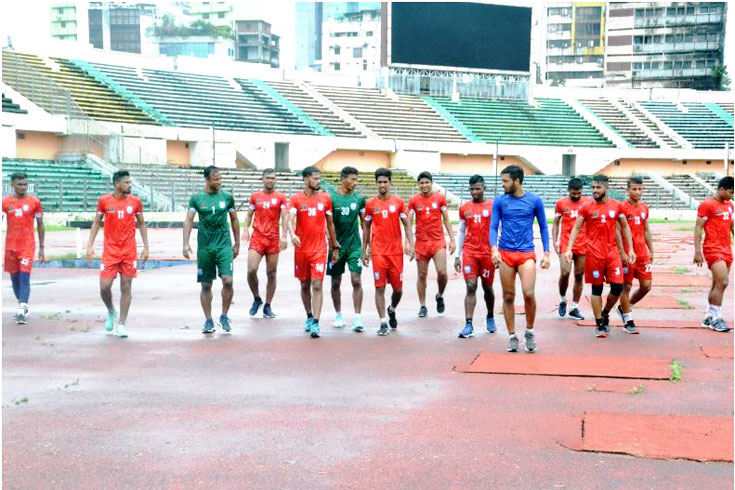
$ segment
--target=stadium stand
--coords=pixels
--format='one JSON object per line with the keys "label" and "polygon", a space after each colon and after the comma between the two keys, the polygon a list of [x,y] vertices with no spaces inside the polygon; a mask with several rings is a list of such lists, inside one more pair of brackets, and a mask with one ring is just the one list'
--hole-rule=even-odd
{"label": "stadium stand", "polygon": [[632,102],[624,99],[620,99],[617,101],[621,104],[653,132],[671,148],[681,148],[681,145],[664,132],[661,128],[636,107]]}
{"label": "stadium stand", "polygon": [[659,148],[658,144],[652,140],[621,111],[617,108],[608,100],[604,98],[598,99],[580,99],[579,101],[598,116],[599,118],[631,144],[634,148]]}
{"label": "stadium stand", "polygon": [[[58,87],[68,90],[72,99],[82,110],[89,117],[97,120],[141,124],[156,124],[155,120],[115,93],[65,60],[53,58],[52,62],[57,63],[60,71],[54,71],[38,56],[3,49],[3,81],[32,100],[38,100],[39,79],[51,79]],[[59,106],[50,106],[40,103],[38,104],[55,113],[63,112],[65,108],[63,104]]]}
{"label": "stadium stand", "polygon": [[719,106],[731,115],[735,114],[735,103],[726,103],[722,102],[717,104],[719,105]]}
{"label": "stadium stand", "polygon": [[683,174],[664,177],[667,181],[698,201],[702,201],[707,197],[712,194],[712,192],[695,180],[692,176]]}
{"label": "stadium stand", "polygon": [[[404,170],[392,168],[392,191],[403,199],[407,203],[411,196],[418,192],[418,188],[416,179]],[[361,173],[358,185],[356,191],[369,198],[377,194],[374,178],[372,172]],[[340,173],[336,171],[321,171],[322,180],[327,182],[337,188],[340,184]]]}
{"label": "stadium stand", "polygon": [[392,98],[382,95],[378,89],[313,85],[311,86],[331,101],[356,118],[381,137],[394,139],[459,142],[466,143],[466,138],[419,97],[411,95],[398,95]]}
{"label": "stadium stand", "polygon": [[[685,201],[678,196],[662,186],[655,181],[648,175],[638,175],[643,178],[643,183],[645,187],[645,192],[643,196],[643,201],[651,208],[682,209],[690,209],[693,203],[689,200]],[[627,184],[627,177],[610,177],[610,188],[615,194],[613,197],[617,199],[625,199]]]}
{"label": "stadium stand", "polygon": [[[720,180],[723,176],[713,172],[702,172],[696,174],[699,178],[710,186],[715,192]],[[708,195],[712,195],[711,191]]]}
{"label": "stadium stand", "polygon": [[726,143],[733,147],[733,127],[705,105],[700,103],[683,102],[678,105],[670,102],[650,101],[641,103],[650,112],[660,119],[697,148],[705,149],[710,148],[724,148]]}
{"label": "stadium stand", "polygon": [[[523,185],[524,189],[540,196],[547,207],[552,207],[558,198],[566,193],[567,183],[569,178],[561,175],[525,175]],[[471,175],[467,174],[436,173],[433,180],[463,201],[471,200],[468,181]],[[504,193],[503,192],[499,176],[497,179],[491,175],[483,175],[487,188],[486,195],[490,197]]]}
{"label": "stadium stand", "polygon": [[242,80],[240,84],[243,90],[237,90],[222,77],[156,70],[142,70],[140,73],[134,68],[95,63],[91,63],[92,66],[141,99],[178,125],[185,127],[214,127],[218,129],[289,134],[319,134],[318,132],[274,100],[252,83]]}
{"label": "stadium stand", "polygon": [[2,112],[14,113],[19,114],[27,114],[28,112],[20,107],[21,106],[15,103],[3,93],[2,96]]}
{"label": "stadium stand", "polygon": [[[9,176],[15,172],[22,172],[27,173],[29,184],[33,186],[29,192],[35,195],[41,200],[45,211],[52,212],[57,211],[70,212],[95,211],[98,197],[112,191],[110,178],[83,162],[74,162],[47,160],[17,159],[7,159],[3,158],[3,194],[10,194]],[[145,196],[140,196],[146,206],[148,201]]]}
{"label": "stadium stand", "polygon": [[559,99],[543,98],[536,99],[538,106],[536,107],[523,101],[479,99],[463,99],[458,102],[453,102],[443,96],[430,99],[445,109],[483,142],[492,143],[537,145],[604,147],[614,147],[612,143],[604,137],[569,106]]}

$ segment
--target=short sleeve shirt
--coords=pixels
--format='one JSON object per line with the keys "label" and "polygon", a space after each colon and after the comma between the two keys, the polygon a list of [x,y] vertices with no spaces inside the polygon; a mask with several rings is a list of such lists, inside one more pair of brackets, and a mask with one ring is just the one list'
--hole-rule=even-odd
{"label": "short sleeve shirt", "polygon": [[447,204],[446,197],[442,194],[438,192],[433,192],[430,196],[424,196],[419,193],[410,198],[408,205],[408,211],[415,214],[415,235],[416,241],[440,241],[444,239],[444,233],[442,227],[442,211],[447,210]]}
{"label": "short sleeve shirt", "polygon": [[401,218],[407,218],[407,213],[405,203],[399,196],[393,195],[386,199],[381,199],[377,196],[368,200],[366,204],[365,220],[371,222],[371,249],[373,255],[402,255],[403,251],[401,225]]}
{"label": "short sleeve shirt", "polygon": [[235,202],[232,195],[221,190],[216,193],[198,192],[191,197],[189,203],[189,209],[199,215],[199,219],[197,241],[199,250],[217,250],[232,246],[228,216],[230,212],[235,211]]}
{"label": "short sleeve shirt", "polygon": [[277,191],[267,193],[263,191],[259,191],[252,194],[249,201],[249,209],[254,212],[253,231],[268,239],[278,240],[280,236],[279,225],[281,210],[286,208],[287,204],[287,199],[285,195]]}
{"label": "short sleeve shirt", "polygon": [[326,242],[326,216],[332,215],[332,203],[330,198],[325,192],[317,192],[308,196],[302,191],[291,196],[288,207],[290,212],[296,216],[296,225],[295,232],[302,244],[295,250],[299,253],[313,253],[325,251],[327,247]]}
{"label": "short sleeve shirt", "polygon": [[[621,203],[622,212],[626,217],[632,237],[633,245],[634,250],[638,259],[644,260],[650,257],[650,255],[645,237],[645,227],[650,215],[648,206],[642,202],[635,205],[626,200]],[[627,254],[627,241],[623,240],[623,244]]]}
{"label": "short sleeve shirt", "polygon": [[605,203],[598,203],[594,200],[589,202],[582,207],[580,214],[584,219],[587,233],[587,255],[597,258],[605,258],[617,254],[616,233],[616,228],[619,217],[622,213],[621,202],[611,199]]}
{"label": "short sleeve shirt", "polygon": [[730,232],[732,226],[733,212],[733,201],[727,201],[721,202],[713,197],[709,197],[700,204],[697,215],[698,219],[705,219],[704,226],[705,237],[703,244],[703,252],[708,253],[731,253]]}
{"label": "short sleeve shirt", "polygon": [[135,239],[136,223],[136,216],[141,215],[143,211],[142,203],[139,197],[131,195],[118,199],[111,193],[100,197],[98,201],[97,214],[104,217],[104,237],[103,258],[115,257],[119,258],[136,257],[136,243]]}
{"label": "short sleeve shirt", "polygon": [[487,198],[484,202],[478,203],[471,201],[465,202],[460,208],[459,212],[460,222],[464,221],[465,225],[465,236],[463,244],[463,253],[473,256],[488,255],[492,254],[489,239],[489,232],[493,206],[493,200]]}
{"label": "short sleeve shirt", "polygon": [[7,218],[6,245],[6,250],[34,253],[35,249],[34,228],[34,220],[43,216],[43,209],[40,201],[36,196],[27,195],[21,199],[16,198],[13,194],[3,197],[2,204],[2,212],[6,214]]}
{"label": "short sleeve shirt", "polygon": [[[558,200],[555,206],[555,217],[561,217],[561,228],[560,243],[568,243],[570,236],[580,212],[581,208],[593,199],[583,196],[576,202],[572,200],[568,195]],[[575,241],[575,249],[581,250],[585,250],[587,241],[585,228],[583,225]],[[566,250],[562,250],[564,253]]]}
{"label": "short sleeve shirt", "polygon": [[354,192],[348,195],[342,194],[335,190],[331,195],[333,211],[333,218],[337,240],[343,250],[355,250],[361,248],[361,241],[359,231],[359,215],[365,211],[365,207],[366,201],[365,197]]}

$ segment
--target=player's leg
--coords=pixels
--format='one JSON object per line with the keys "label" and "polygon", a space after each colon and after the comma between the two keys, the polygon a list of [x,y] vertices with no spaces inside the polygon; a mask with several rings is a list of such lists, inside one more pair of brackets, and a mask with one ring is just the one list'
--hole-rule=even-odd
{"label": "player's leg", "polygon": [[387,277],[392,289],[391,299],[391,303],[387,310],[389,321],[389,325],[392,329],[396,329],[398,325],[396,314],[396,309],[402,297],[403,265],[403,256],[389,256],[389,265],[387,273]]}
{"label": "player's leg", "polygon": [[311,285],[312,314],[313,314],[314,323],[318,323],[320,316],[322,308],[323,300],[323,288],[322,290],[323,279],[319,278],[312,278]]}
{"label": "player's leg", "polygon": [[211,307],[213,295],[212,292],[212,282],[208,282],[206,283],[201,283],[200,300],[203,312],[207,321],[212,321],[211,311]]}
{"label": "player's leg", "polygon": [[607,333],[602,316],[602,295],[604,284],[604,259],[595,258],[591,256],[587,256],[585,264],[585,282],[591,285],[591,295],[590,300],[596,325],[596,336],[599,338],[605,338]]}
{"label": "player's leg", "polygon": [[345,319],[341,312],[341,286],[342,274],[336,274],[333,269],[330,274],[331,276],[330,292],[335,312],[335,320],[333,324],[334,328],[342,328],[345,324]]}
{"label": "player's leg", "polygon": [[630,313],[631,307],[630,293],[633,287],[633,283],[626,280],[623,285],[623,289],[619,298],[620,302],[619,308],[620,312],[624,315]]}
{"label": "player's leg", "polygon": [[500,273],[501,286],[503,291],[503,309],[504,317],[510,339],[509,338],[508,352],[516,352],[518,349],[518,339],[515,330],[515,288],[516,268],[507,264],[502,260],[499,267]]}
{"label": "player's leg", "polygon": [[429,260],[422,258],[420,261],[417,257],[417,291],[420,304],[420,309],[418,315],[420,317],[426,317],[428,313],[425,302],[426,294],[426,286],[428,274]]}
{"label": "player's leg", "polygon": [[610,333],[609,320],[609,314],[621,295],[624,287],[624,279],[622,262],[620,258],[616,255],[614,259],[608,259],[604,268],[601,268],[601,272],[603,273],[606,280],[610,285],[610,290],[601,313],[607,333]]}
{"label": "player's leg", "polygon": [[308,318],[313,318],[312,307],[311,278],[307,278],[307,279],[301,282],[301,297],[305,312]]}
{"label": "player's leg", "polygon": [[266,273],[267,277],[266,292],[266,297],[262,315],[266,318],[274,318],[275,314],[272,312],[271,305],[275,292],[277,283],[277,272],[279,257],[280,253],[274,253],[266,255]]}
{"label": "player's leg", "polygon": [[569,282],[569,280],[572,268],[572,264],[567,262],[563,257],[560,257],[559,264],[560,262],[560,274],[558,282],[558,289],[560,297],[560,301],[558,309],[558,313],[560,317],[564,317],[567,312],[567,296],[566,298]]}
{"label": "player's leg", "polygon": [[496,331],[494,316],[494,311],[495,297],[492,285],[492,281],[481,281],[484,294],[484,298],[487,310],[486,319],[486,328],[488,332],[493,333]]}
{"label": "player's leg", "polygon": [[262,299],[259,295],[259,283],[257,275],[258,269],[263,256],[263,255],[252,248],[248,250],[247,269],[247,283],[253,295],[254,300],[249,312],[250,316],[256,315],[262,303]]}
{"label": "player's leg", "polygon": [[20,288],[19,277],[19,272],[15,272],[10,274],[11,282],[13,291],[15,296],[18,301],[20,301],[19,288]]}
{"label": "player's leg", "polygon": [[639,286],[630,298],[630,304],[634,305],[641,301],[651,290],[652,286],[652,279],[639,279]]}
{"label": "player's leg", "polygon": [[222,287],[221,295],[222,305],[222,311],[220,321],[224,330],[229,331],[229,325],[226,326],[222,323],[223,317],[229,322],[228,314],[234,294],[234,283],[233,276],[229,275],[221,275]]}
{"label": "player's leg", "polygon": [[619,299],[622,293],[624,286],[622,282],[611,282],[610,285],[610,291],[606,299],[605,305],[602,311],[603,318],[608,317],[610,312],[615,305]]}
{"label": "player's leg", "polygon": [[213,296],[212,291],[212,287],[213,283],[216,278],[217,266],[216,254],[212,251],[205,250],[198,250],[197,257],[197,282],[201,284],[200,297],[200,302],[205,318],[205,322],[201,333],[210,333],[214,332],[214,324],[211,313],[211,308]]}
{"label": "player's leg", "polygon": [[574,277],[572,301],[571,307],[567,315],[578,320],[583,320],[584,318],[579,311],[579,302],[582,295],[584,284],[584,276],[586,257],[585,255],[576,255],[573,257],[574,267]]}
{"label": "player's leg", "polygon": [[524,306],[526,322],[526,330],[524,334],[525,343],[525,347],[528,352],[533,352],[537,349],[533,329],[535,322],[536,309],[535,288],[536,277],[535,260],[528,259],[518,266],[518,274],[520,278],[524,302]]}
{"label": "player's leg", "polygon": [[222,307],[221,314],[219,318],[219,323],[222,329],[226,332],[231,331],[231,321],[228,316],[229,309],[234,295],[234,260],[232,248],[228,246],[221,249],[216,252],[216,266],[218,275],[222,283],[221,297]]}
{"label": "player's leg", "polygon": [[112,288],[115,278],[104,277],[106,278],[100,278],[100,295],[103,302],[109,313],[115,311],[113,303]]}
{"label": "player's leg", "polygon": [[476,303],[477,281],[477,276],[466,280],[466,291],[464,303],[465,315],[465,324],[462,330],[459,334],[459,338],[465,338],[474,336],[473,319]]}
{"label": "player's leg", "polygon": [[438,292],[436,296],[437,308],[437,313],[444,313],[445,307],[443,296],[445,290],[448,282],[447,261],[446,249],[443,247],[434,254],[433,259],[437,275],[437,280]]}
{"label": "player's leg", "polygon": [[126,322],[132,299],[132,283],[134,276],[121,273],[120,276],[120,310],[119,319],[116,326],[116,335],[121,338],[127,338],[128,335],[126,327]]}
{"label": "player's leg", "polygon": [[24,323],[27,321],[29,314],[28,302],[30,294],[30,272],[29,267],[21,267],[20,271],[18,274],[18,292],[19,308],[16,317],[16,323]]}
{"label": "player's leg", "polygon": [[723,260],[718,260],[711,265],[710,269],[712,273],[712,284],[708,298],[708,317],[703,324],[711,329],[724,332],[729,331],[729,327],[722,317],[721,308],[725,291],[728,286],[730,269],[727,263]]}
{"label": "player's leg", "polygon": [[361,317],[361,310],[363,299],[363,290],[361,278],[361,272],[350,270],[354,315],[352,321],[353,330],[358,331],[362,331],[364,327]]}

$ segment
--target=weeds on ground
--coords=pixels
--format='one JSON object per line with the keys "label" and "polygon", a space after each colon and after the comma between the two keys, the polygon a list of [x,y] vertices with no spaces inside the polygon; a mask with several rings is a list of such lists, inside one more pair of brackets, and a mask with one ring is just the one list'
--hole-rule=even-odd
{"label": "weeds on ground", "polygon": [[694,309],[694,306],[685,299],[681,298],[677,298],[677,302],[683,309],[690,310]]}
{"label": "weeds on ground", "polygon": [[683,368],[677,359],[673,359],[670,365],[670,382],[674,383],[682,379]]}
{"label": "weeds on ground", "polygon": [[629,394],[634,395],[643,393],[645,389],[643,385],[641,384],[639,384],[639,385],[631,389],[628,393]]}
{"label": "weeds on ground", "polygon": [[673,274],[677,274],[681,275],[686,274],[690,272],[690,270],[688,267],[684,267],[678,266],[672,269]]}

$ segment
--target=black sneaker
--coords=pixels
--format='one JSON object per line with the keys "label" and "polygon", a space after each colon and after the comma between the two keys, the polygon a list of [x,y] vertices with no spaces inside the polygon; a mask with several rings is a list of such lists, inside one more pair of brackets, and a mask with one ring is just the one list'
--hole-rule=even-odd
{"label": "black sneaker", "polygon": [[396,329],[398,325],[396,317],[396,313],[394,309],[390,306],[388,309],[389,320],[389,324],[391,329]]}
{"label": "black sneaker", "polygon": [[606,338],[607,336],[607,329],[602,325],[598,325],[596,328],[596,337],[599,338]]}
{"label": "black sneaker", "polygon": [[634,320],[631,320],[626,323],[624,327],[624,331],[629,334],[638,334],[640,333],[633,321]]}
{"label": "black sneaker", "polygon": [[444,313],[445,309],[445,305],[443,297],[437,294],[435,298],[436,299],[437,307],[437,312],[441,314],[442,313]]}
{"label": "black sneaker", "polygon": [[273,313],[270,305],[266,304],[263,308],[263,318],[275,318],[276,316],[277,315]]}
{"label": "black sneaker", "polygon": [[421,306],[419,311],[418,316],[419,318],[423,318],[427,317],[428,313],[426,306]]}
{"label": "black sneaker", "polygon": [[252,317],[256,315],[259,309],[262,304],[262,300],[260,298],[256,298],[253,303],[249,311],[249,315]]}
{"label": "black sneaker", "polygon": [[384,323],[382,323],[377,333],[380,336],[384,336],[388,335],[389,331],[388,325]]}
{"label": "black sneaker", "polygon": [[558,310],[558,315],[563,318],[566,314],[567,310],[567,301],[563,301],[559,303]]}
{"label": "black sneaker", "polygon": [[570,318],[578,320],[584,320],[585,318],[581,314],[578,309],[579,308],[575,308],[568,312],[567,316]]}

